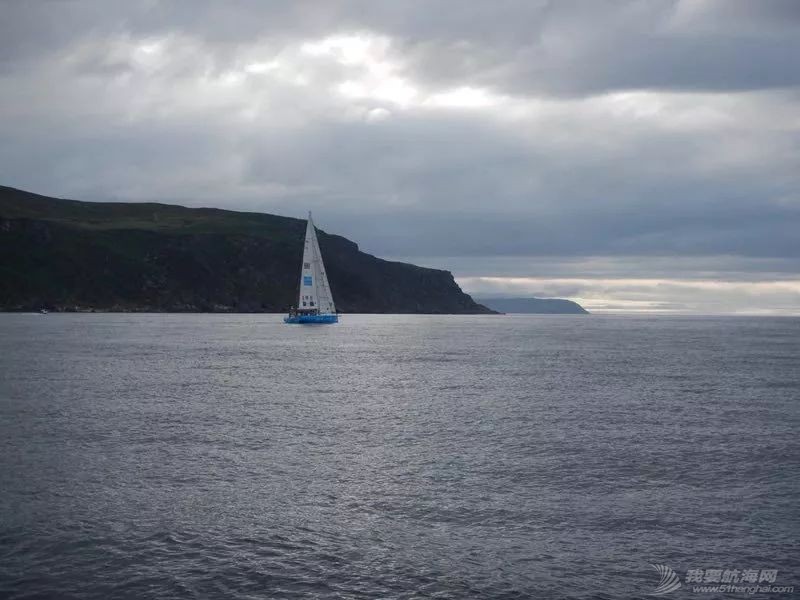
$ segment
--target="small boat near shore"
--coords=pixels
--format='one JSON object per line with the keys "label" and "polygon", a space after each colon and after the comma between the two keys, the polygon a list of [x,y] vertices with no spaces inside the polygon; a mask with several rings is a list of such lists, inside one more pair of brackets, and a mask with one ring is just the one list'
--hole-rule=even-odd
{"label": "small boat near shore", "polygon": [[338,317],[326,273],[311,213],[309,211],[303,254],[299,286],[298,302],[296,306],[291,307],[288,316],[284,317],[284,322],[290,324],[329,324],[338,322]]}

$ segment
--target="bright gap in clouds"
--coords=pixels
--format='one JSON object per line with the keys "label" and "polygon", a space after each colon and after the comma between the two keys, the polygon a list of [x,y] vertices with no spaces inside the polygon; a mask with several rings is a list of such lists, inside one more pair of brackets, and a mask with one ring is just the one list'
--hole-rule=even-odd
{"label": "bright gap in clouds", "polygon": [[388,37],[363,34],[329,36],[320,40],[306,42],[301,45],[301,53],[306,59],[319,60],[331,60],[343,66],[350,68],[352,72],[349,78],[334,85],[334,89],[344,97],[353,100],[374,100],[392,103],[402,108],[485,108],[497,105],[504,99],[484,89],[470,86],[461,86],[442,90],[428,89],[409,78],[397,56],[393,54],[391,41]]}
{"label": "bright gap in clouds", "polygon": [[777,281],[742,281],[632,278],[548,278],[526,277],[459,277],[457,281],[465,291],[476,297],[513,297],[568,298],[577,302],[591,312],[648,312],[686,314],[735,314],[800,316],[800,279]]}
{"label": "bright gap in clouds", "polygon": [[438,93],[433,94],[423,103],[434,107],[475,108],[490,107],[500,103],[503,99],[494,95],[483,89],[466,86]]}

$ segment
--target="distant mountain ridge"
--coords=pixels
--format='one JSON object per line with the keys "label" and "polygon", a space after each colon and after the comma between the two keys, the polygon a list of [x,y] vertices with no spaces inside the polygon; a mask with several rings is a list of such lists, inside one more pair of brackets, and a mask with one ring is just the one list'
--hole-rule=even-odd
{"label": "distant mountain ridge", "polygon": [[590,313],[577,303],[566,299],[545,299],[529,297],[530,298],[485,298],[477,299],[476,301],[496,311],[504,313],[545,314],[588,314]]}
{"label": "distant mountain ridge", "polygon": [[[85,202],[52,198],[0,185],[0,310],[106,310],[139,311],[280,312],[295,304],[306,221],[273,215],[152,203]],[[338,309],[343,312],[488,314],[494,311],[475,302],[459,288],[450,272],[383,260],[363,252],[350,240],[318,230],[321,249]]]}

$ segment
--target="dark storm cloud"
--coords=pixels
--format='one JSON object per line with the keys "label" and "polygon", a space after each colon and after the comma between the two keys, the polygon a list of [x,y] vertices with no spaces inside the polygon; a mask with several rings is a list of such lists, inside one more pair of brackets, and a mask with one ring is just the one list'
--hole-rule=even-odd
{"label": "dark storm cloud", "polygon": [[790,0],[428,2],[287,2],[194,0],[185,2],[43,1],[0,2],[0,182],[44,193],[88,199],[151,200],[299,214],[312,207],[325,229],[346,235],[378,255],[437,258],[470,276],[489,275],[464,266],[483,264],[499,275],[533,276],[526,264],[549,272],[591,269],[585,257],[617,257],[619,267],[634,276],[634,262],[668,256],[686,257],[672,276],[692,277],[692,257],[725,257],[727,277],[756,277],[765,260],[779,260],[784,274],[800,259],[796,233],[800,224],[800,68],[800,3]]}

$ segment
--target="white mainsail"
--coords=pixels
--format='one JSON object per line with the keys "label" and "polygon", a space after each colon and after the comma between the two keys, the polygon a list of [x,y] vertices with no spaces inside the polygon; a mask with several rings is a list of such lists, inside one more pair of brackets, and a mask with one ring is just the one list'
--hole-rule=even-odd
{"label": "white mainsail", "polygon": [[299,298],[297,307],[299,311],[317,311],[321,314],[335,314],[336,311],[324,266],[313,222],[309,211],[305,241],[301,274]]}

